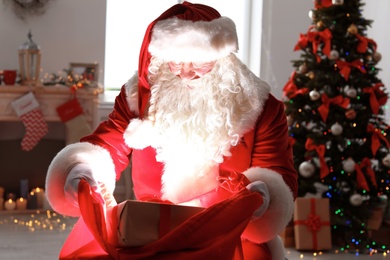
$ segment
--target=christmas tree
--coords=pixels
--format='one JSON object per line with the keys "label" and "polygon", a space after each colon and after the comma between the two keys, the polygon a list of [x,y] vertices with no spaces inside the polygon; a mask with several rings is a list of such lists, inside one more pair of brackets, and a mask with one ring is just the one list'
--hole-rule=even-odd
{"label": "christmas tree", "polygon": [[[314,0],[314,8],[308,12],[312,22],[306,34],[301,34],[294,50],[300,52],[300,59],[291,61],[295,69],[284,87],[284,99],[291,141],[294,149],[294,162],[299,175],[299,197],[320,197],[329,198],[330,207],[332,238],[333,244],[343,250],[364,253],[374,250],[387,250],[388,245],[373,240],[371,236],[372,223],[380,225],[387,208],[387,197],[390,191],[390,179],[389,128],[385,120],[383,107],[386,103],[388,97],[383,84],[377,76],[379,70],[376,66],[381,59],[375,41],[366,36],[366,30],[373,22],[362,17],[362,8],[364,4],[359,0]],[[379,214],[377,223],[372,220]]]}

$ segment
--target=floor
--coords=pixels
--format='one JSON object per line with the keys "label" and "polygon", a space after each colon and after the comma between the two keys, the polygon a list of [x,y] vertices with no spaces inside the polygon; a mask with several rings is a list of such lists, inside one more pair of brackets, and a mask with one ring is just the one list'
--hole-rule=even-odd
{"label": "floor", "polygon": [[[52,260],[57,259],[62,246],[77,219],[62,216],[50,211],[36,211],[18,212],[0,211],[0,260],[21,260],[25,259],[34,260]],[[367,255],[361,255],[357,256],[350,253],[335,253],[334,251],[326,253],[299,252],[291,248],[286,248],[286,257],[290,260],[298,259],[329,260],[343,259],[348,260],[352,259],[359,260],[383,260],[390,259],[390,255],[375,254],[371,256]]]}

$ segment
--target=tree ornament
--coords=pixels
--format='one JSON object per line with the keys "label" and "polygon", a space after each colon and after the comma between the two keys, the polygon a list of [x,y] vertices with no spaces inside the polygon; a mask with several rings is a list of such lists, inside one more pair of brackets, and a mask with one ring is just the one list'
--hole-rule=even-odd
{"label": "tree ornament", "polygon": [[387,166],[385,167],[390,167],[390,154],[387,154],[382,160],[383,165]]}
{"label": "tree ornament", "polygon": [[344,0],[332,0],[332,4],[335,5],[343,5],[344,4]]}
{"label": "tree ornament", "polygon": [[331,60],[337,60],[339,57],[339,52],[336,50],[331,50],[329,57]]}
{"label": "tree ornament", "polygon": [[340,181],[342,182],[338,182],[336,185],[336,187],[340,190],[345,193],[349,192],[351,189],[351,188],[347,182],[345,181]]}
{"label": "tree ornament", "polygon": [[372,58],[374,62],[378,63],[382,58],[382,57],[381,53],[377,52],[375,52],[374,54],[373,52]]}
{"label": "tree ornament", "polygon": [[355,24],[351,24],[348,28],[347,30],[348,32],[349,33],[353,35],[356,35],[358,33],[358,29]]}
{"label": "tree ornament", "polygon": [[308,14],[309,18],[313,20],[317,19],[316,18],[316,16],[314,10],[310,10]]}
{"label": "tree ornament", "polygon": [[308,65],[305,63],[303,63],[299,66],[298,71],[299,73],[304,74],[308,72]]}
{"label": "tree ornament", "polygon": [[357,91],[354,87],[346,86],[344,90],[344,92],[346,95],[348,97],[352,99],[355,99],[357,96]]}
{"label": "tree ornament", "polygon": [[293,122],[294,124],[294,119],[292,115],[288,115],[287,118],[287,122],[288,126],[292,126]]}
{"label": "tree ornament", "polygon": [[299,167],[299,172],[303,177],[308,178],[312,177],[315,171],[315,166],[311,163],[307,161],[305,161],[301,163]]}
{"label": "tree ornament", "polygon": [[372,55],[368,55],[366,56],[365,57],[365,61],[368,62],[372,61],[373,60]]}
{"label": "tree ornament", "polygon": [[309,96],[312,101],[314,101],[318,100],[321,96],[321,95],[317,90],[313,90],[309,92]]}
{"label": "tree ornament", "polygon": [[324,26],[325,28],[325,25],[323,21],[318,21],[316,25],[317,25],[317,28],[322,29]]}
{"label": "tree ornament", "polygon": [[311,70],[308,74],[307,72],[307,76],[311,79],[313,80],[315,77],[314,71],[313,73]]}
{"label": "tree ornament", "polygon": [[336,136],[341,135],[342,131],[343,133],[343,128],[341,124],[340,126],[340,124],[336,122],[336,123],[331,126],[331,133]]}
{"label": "tree ornament", "polygon": [[352,120],[356,118],[356,111],[354,109],[350,109],[346,111],[345,115],[347,119]]}
{"label": "tree ornament", "polygon": [[351,205],[355,206],[356,207],[361,206],[363,202],[363,198],[362,195],[358,194],[354,194],[350,196],[349,200]]}
{"label": "tree ornament", "polygon": [[351,172],[355,171],[355,167],[356,165],[355,161],[351,158],[349,158],[343,161],[342,162],[343,169],[347,172]]}

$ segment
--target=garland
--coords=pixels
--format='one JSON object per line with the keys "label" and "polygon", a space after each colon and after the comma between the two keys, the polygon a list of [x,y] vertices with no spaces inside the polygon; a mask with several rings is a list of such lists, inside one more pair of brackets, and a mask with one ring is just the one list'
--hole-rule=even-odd
{"label": "garland", "polygon": [[46,10],[48,2],[52,0],[3,0],[4,3],[11,6],[14,12],[20,19],[24,20],[28,16],[32,16],[36,15],[36,16],[44,14]]}

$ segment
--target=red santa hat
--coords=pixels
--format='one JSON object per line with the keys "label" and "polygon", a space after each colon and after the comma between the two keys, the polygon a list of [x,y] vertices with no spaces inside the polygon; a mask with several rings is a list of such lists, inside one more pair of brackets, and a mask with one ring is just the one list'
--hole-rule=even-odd
{"label": "red santa hat", "polygon": [[168,9],[149,25],[146,31],[140,52],[138,73],[139,83],[138,104],[141,118],[143,118],[150,95],[150,87],[147,78],[151,56],[155,56],[163,59],[167,61],[194,62],[205,62],[218,59],[238,50],[238,40],[235,25],[233,21],[226,17],[221,17],[218,11],[211,7],[200,4],[193,4],[186,1],[181,4],[177,4]]}

